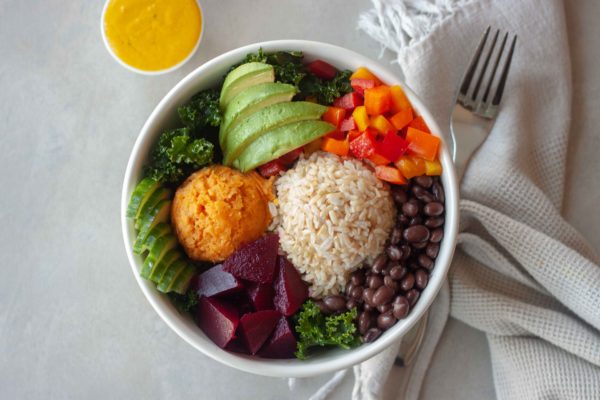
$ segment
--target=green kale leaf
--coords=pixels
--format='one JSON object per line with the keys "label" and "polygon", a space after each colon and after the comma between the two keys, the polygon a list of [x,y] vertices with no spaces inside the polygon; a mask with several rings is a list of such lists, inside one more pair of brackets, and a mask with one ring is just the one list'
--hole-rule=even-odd
{"label": "green kale leaf", "polygon": [[335,315],[326,315],[322,313],[318,307],[313,301],[309,300],[303,304],[302,308],[296,318],[295,330],[299,337],[295,354],[298,359],[305,359],[310,353],[310,349],[314,347],[337,346],[346,349],[358,346],[360,342],[356,326],[354,322],[357,316],[357,309],[355,308],[349,311]]}
{"label": "green kale leaf", "polygon": [[338,71],[335,77],[330,80],[324,80],[319,78],[313,74],[308,74],[305,79],[302,80],[299,86],[300,92],[303,98],[314,96],[320,104],[331,105],[338,98],[352,91],[350,80],[351,71],[347,70],[343,71]]}
{"label": "green kale leaf", "polygon": [[190,128],[181,128],[163,132],[160,137],[158,142],[153,151],[152,156],[152,163],[146,175],[158,180],[162,180],[167,183],[178,184],[191,173],[201,167],[211,163],[214,155],[214,144],[204,138],[192,138]]}
{"label": "green kale leaf", "polygon": [[180,294],[173,292],[167,293],[168,296],[179,311],[179,312],[183,314],[192,312],[198,303],[198,296],[193,290],[189,290],[186,294]]}
{"label": "green kale leaf", "polygon": [[183,124],[191,129],[196,130],[209,126],[215,127],[219,126],[222,120],[222,115],[219,106],[219,101],[220,91],[215,89],[211,89],[202,91],[193,96],[188,103],[178,108],[178,113]]}

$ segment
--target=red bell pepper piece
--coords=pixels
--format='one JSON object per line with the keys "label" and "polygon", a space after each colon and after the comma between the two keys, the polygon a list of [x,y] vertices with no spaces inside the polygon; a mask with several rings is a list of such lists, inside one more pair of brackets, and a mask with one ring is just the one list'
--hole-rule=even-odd
{"label": "red bell pepper piece", "polygon": [[382,142],[377,143],[377,153],[384,157],[392,162],[396,162],[408,149],[409,143],[397,134],[393,132],[388,132],[384,137]]}
{"label": "red bell pepper piece", "polygon": [[357,127],[355,122],[353,116],[349,116],[342,121],[339,128],[341,132],[345,132],[356,129]]}
{"label": "red bell pepper piece", "polygon": [[350,92],[334,101],[333,106],[341,108],[348,110],[352,110],[357,107],[363,105],[363,99],[361,95],[356,92]]}
{"label": "red bell pepper piece", "polygon": [[329,107],[326,112],[322,115],[321,119],[324,121],[328,122],[337,127],[339,127],[340,123],[344,119],[346,111],[342,108],[334,107]]}
{"label": "red bell pepper piece", "polygon": [[352,79],[351,81],[351,85],[355,92],[359,93],[359,94],[363,95],[365,90],[368,89],[374,88],[376,85],[376,81],[371,79]]}
{"label": "red bell pepper piece", "polygon": [[313,74],[322,79],[329,80],[333,79],[336,76],[337,72],[336,68],[324,61],[320,60],[315,60],[307,65],[308,68]]}
{"label": "red bell pepper piece", "polygon": [[398,184],[398,185],[407,183],[399,170],[392,166],[388,166],[380,165],[375,167],[375,173],[377,178],[394,184]]}
{"label": "red bell pepper piece", "polygon": [[361,159],[367,158],[374,154],[376,149],[376,142],[375,137],[370,130],[367,130],[359,136],[350,142],[350,151],[356,158]]}
{"label": "red bell pepper piece", "polygon": [[346,135],[342,131],[338,130],[334,130],[326,134],[325,137],[334,139],[338,140],[342,140],[345,139]]}
{"label": "red bell pepper piece", "polygon": [[279,175],[279,173],[286,170],[285,166],[277,159],[269,162],[263,165],[258,168],[259,173],[265,178],[270,178],[268,177]]}

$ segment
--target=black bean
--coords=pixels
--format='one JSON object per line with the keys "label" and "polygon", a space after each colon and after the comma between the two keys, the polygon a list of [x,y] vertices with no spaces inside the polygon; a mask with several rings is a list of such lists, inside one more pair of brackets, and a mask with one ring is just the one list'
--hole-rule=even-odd
{"label": "black bean", "polygon": [[366,305],[373,307],[375,306],[373,302],[373,296],[375,293],[375,289],[369,288],[367,288],[363,290],[363,299],[365,303],[365,308],[366,310]]}
{"label": "black bean", "polygon": [[385,276],[384,279],[384,285],[388,287],[394,292],[396,292],[398,288],[397,283],[389,276]]}
{"label": "black bean", "polygon": [[430,232],[428,228],[423,225],[415,225],[407,228],[403,231],[403,235],[404,239],[411,243],[415,243],[427,241],[430,236]]}
{"label": "black bean", "polygon": [[422,187],[427,189],[431,187],[433,183],[433,179],[429,176],[423,175],[424,176],[419,176],[415,178],[415,182]]}
{"label": "black bean", "polygon": [[322,313],[326,314],[330,314],[334,311],[327,306],[323,300],[316,300],[315,303]]}
{"label": "black bean", "polygon": [[407,272],[407,268],[400,265],[398,265],[393,267],[390,271],[390,277],[395,280],[399,280],[403,278],[406,274]]}
{"label": "black bean", "polygon": [[395,245],[399,243],[402,237],[402,231],[400,228],[396,227],[392,230],[392,232],[390,238],[390,243],[393,245]]}
{"label": "black bean", "polygon": [[349,294],[354,286],[350,280],[347,284],[346,284],[344,293],[347,294]]}
{"label": "black bean", "polygon": [[400,214],[398,217],[398,226],[401,227],[408,224],[411,218],[404,214]]}
{"label": "black bean", "polygon": [[399,205],[405,203],[408,199],[408,197],[406,191],[396,186],[392,188],[392,196],[395,203]]}
{"label": "black bean", "polygon": [[386,252],[388,256],[391,260],[398,261],[402,256],[402,254],[401,249],[394,245],[391,245],[387,247]]}
{"label": "black bean", "polygon": [[[431,259],[435,259],[439,253],[440,245],[436,243],[429,243],[426,249],[426,253]],[[433,237],[433,233],[432,236],[430,239],[430,241]]]}
{"label": "black bean", "polygon": [[362,298],[363,288],[362,286],[357,286],[352,289],[353,290],[349,293],[349,297],[358,301],[359,300]]}
{"label": "black bean", "polygon": [[402,255],[401,260],[406,260],[410,258],[412,251],[410,246],[406,244],[402,244],[400,248],[402,252]]}
{"label": "black bean", "polygon": [[[322,299],[326,306],[330,309],[335,312],[341,311],[345,308],[346,304],[344,297],[343,297],[339,295],[331,295],[327,296]],[[355,291],[356,287],[352,289]]]}
{"label": "black bean", "polygon": [[385,330],[389,329],[391,327],[396,323],[396,319],[393,314],[391,310],[390,310],[385,313],[380,314],[377,318],[377,325],[380,329]]}
{"label": "black bean", "polygon": [[422,290],[423,289],[427,286],[429,277],[427,271],[423,269],[420,269],[416,271],[415,276],[415,284],[417,288]]}
{"label": "black bean", "polygon": [[407,216],[408,217],[415,217],[419,212],[419,207],[418,202],[413,199],[412,199],[407,202],[403,204],[402,209],[403,214]]}
{"label": "black bean", "polygon": [[425,254],[420,254],[417,259],[420,266],[427,269],[427,270],[431,270],[433,266],[433,260]]}
{"label": "black bean", "polygon": [[411,246],[416,249],[424,249],[428,244],[429,243],[425,241],[425,242],[412,243]]}
{"label": "black bean", "polygon": [[374,316],[369,312],[361,312],[358,318],[358,329],[361,335],[365,335],[368,330],[370,329],[374,322]]}
{"label": "black bean", "polygon": [[445,201],[445,196],[443,186],[438,182],[437,181],[433,183],[431,190],[436,200],[442,203],[446,202]]}
{"label": "black bean", "polygon": [[434,198],[427,190],[420,186],[416,185],[412,187],[412,191],[415,196],[417,199],[422,201],[428,203],[434,200]]}
{"label": "black bean", "polygon": [[444,223],[444,217],[434,217],[432,218],[428,218],[426,219],[424,224],[429,228],[436,228],[442,226]]}
{"label": "black bean", "polygon": [[393,312],[394,316],[398,319],[401,319],[407,316],[410,308],[409,302],[406,298],[405,296],[398,296],[394,299],[393,306]]}
{"label": "black bean", "polygon": [[435,228],[431,233],[430,242],[433,243],[439,243],[442,239],[444,234],[443,229],[444,228]]}
{"label": "black bean", "polygon": [[363,305],[364,312],[365,311],[372,311],[376,309],[374,306],[370,305],[365,302]]}
{"label": "black bean", "polygon": [[381,334],[382,332],[380,329],[376,328],[372,328],[367,331],[367,332],[363,337],[363,342],[368,343],[375,341]]}
{"label": "black bean", "polygon": [[350,278],[352,285],[357,286],[363,285],[365,281],[365,273],[363,269],[358,269],[352,273]]}
{"label": "black bean", "polygon": [[416,303],[420,295],[420,292],[416,289],[411,289],[411,290],[407,292],[406,297],[411,307]]}
{"label": "black bean", "polygon": [[351,310],[355,307],[358,307],[359,305],[359,303],[354,299],[349,299],[346,303],[346,308],[347,310]]}
{"label": "black bean", "polygon": [[375,260],[372,267],[371,268],[374,273],[380,274],[383,270],[385,267],[387,262],[387,258],[386,254],[382,253]]}
{"label": "black bean", "polygon": [[428,216],[432,217],[436,217],[442,215],[444,211],[444,207],[443,204],[434,201],[427,204],[423,207],[423,212]]}
{"label": "black bean", "polygon": [[376,289],[383,285],[383,279],[381,276],[377,275],[372,275],[367,278],[367,283],[368,287],[375,290]]}
{"label": "black bean", "polygon": [[390,303],[386,303],[388,304],[384,304],[377,307],[377,311],[379,311],[379,313],[384,313],[392,309],[392,304]]}
{"label": "black bean", "polygon": [[415,271],[420,268],[420,264],[419,266],[418,263],[413,260],[413,261],[410,262],[408,266],[410,270]]}
{"label": "black bean", "polygon": [[413,218],[409,221],[409,225],[412,226],[417,225],[421,225],[423,222],[423,220],[421,216],[417,216]]}
{"label": "black bean", "polygon": [[412,289],[414,285],[415,281],[415,277],[413,273],[409,272],[401,281],[400,284],[400,288],[405,292],[406,292]]}
{"label": "black bean", "polygon": [[377,289],[372,298],[372,303],[376,306],[382,305],[388,303],[392,299],[394,295],[394,291],[388,287],[384,285],[382,285]]}

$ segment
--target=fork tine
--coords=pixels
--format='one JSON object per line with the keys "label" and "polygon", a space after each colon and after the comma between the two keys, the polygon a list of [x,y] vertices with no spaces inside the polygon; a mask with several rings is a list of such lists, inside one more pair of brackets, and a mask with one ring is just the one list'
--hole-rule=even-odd
{"label": "fork tine", "polygon": [[500,31],[499,28],[496,32],[483,65],[481,70],[474,90],[472,96],[472,100],[475,101],[477,97],[481,84],[486,73],[491,57],[496,45]]}
{"label": "fork tine", "polygon": [[502,54],[503,54],[504,50],[507,40],[508,36],[508,32],[505,33],[505,34],[499,51],[490,77],[486,90],[482,99],[483,104],[487,103],[488,96],[492,86]]}
{"label": "fork tine", "polygon": [[505,62],[501,77],[494,97],[492,103],[493,107],[499,105],[501,100],[506,82],[510,67],[517,39],[517,34],[513,39],[509,53]]}
{"label": "fork tine", "polygon": [[489,25],[479,43],[466,74],[463,79],[460,89],[460,93],[465,96],[467,95],[470,84],[480,59],[483,49],[485,43],[489,34],[491,28]]}

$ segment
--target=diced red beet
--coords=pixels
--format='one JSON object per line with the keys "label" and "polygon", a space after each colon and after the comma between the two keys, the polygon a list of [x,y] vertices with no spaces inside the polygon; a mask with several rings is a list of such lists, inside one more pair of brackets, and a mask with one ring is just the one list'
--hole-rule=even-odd
{"label": "diced red beet", "polygon": [[247,286],[247,290],[248,296],[253,306],[256,311],[265,310],[273,310],[274,308],[273,302],[274,292],[272,285],[263,285],[255,283],[249,283]]}
{"label": "diced red beet", "polygon": [[236,307],[228,303],[215,298],[201,297],[196,314],[196,320],[198,325],[211,340],[220,347],[223,348],[233,339],[239,323],[239,312]]}
{"label": "diced red beet", "polygon": [[334,101],[333,106],[343,108],[347,110],[352,110],[357,107],[363,104],[363,98],[359,93],[355,92],[350,92]]}
{"label": "diced red beet", "polygon": [[241,338],[236,337],[229,342],[225,348],[226,350],[238,353],[248,354],[249,355],[250,353],[247,348],[245,343],[244,342]]}
{"label": "diced red beet", "polygon": [[297,342],[289,322],[286,317],[281,317],[278,322],[272,335],[262,348],[259,353],[260,356],[268,358],[293,358],[297,346]]}
{"label": "diced red beet", "polygon": [[272,333],[281,315],[279,312],[272,310],[263,310],[243,315],[240,320],[239,332],[247,347],[251,354],[255,354],[261,347],[267,339]]}
{"label": "diced red beet", "polygon": [[277,159],[269,162],[263,165],[258,167],[259,174],[265,178],[270,178],[268,177],[279,175],[279,173],[286,170],[286,167]]}
{"label": "diced red beet", "polygon": [[300,147],[289,152],[278,158],[278,159],[285,167],[290,166],[293,162],[297,160],[302,153],[304,148]]}
{"label": "diced red beet", "polygon": [[228,272],[239,278],[262,284],[268,284],[272,282],[274,277],[276,267],[279,242],[277,234],[270,234],[262,237],[254,241],[241,246],[223,263],[223,269]]}
{"label": "diced red beet", "polygon": [[192,289],[197,293],[199,297],[206,296],[206,297],[227,295],[242,290],[244,287],[241,281],[230,273],[223,270],[223,265],[220,264],[213,267],[194,278],[191,284]]}
{"label": "diced red beet", "polygon": [[375,80],[367,79],[352,79],[351,81],[351,85],[355,92],[360,93],[358,94],[363,95],[365,90],[374,88],[376,86],[376,82]]}
{"label": "diced red beet", "polygon": [[278,256],[278,274],[274,282],[275,296],[273,301],[276,309],[286,316],[290,316],[294,314],[308,297],[308,288],[306,284],[302,279],[295,267],[283,256]]}
{"label": "diced red beet", "polygon": [[354,119],[353,116],[349,116],[343,120],[342,121],[340,125],[340,131],[345,132],[356,129],[357,127]]}
{"label": "diced red beet", "polygon": [[324,61],[320,60],[315,60],[307,65],[308,68],[313,74],[322,79],[328,80],[332,79],[336,76],[337,72],[336,68]]}

